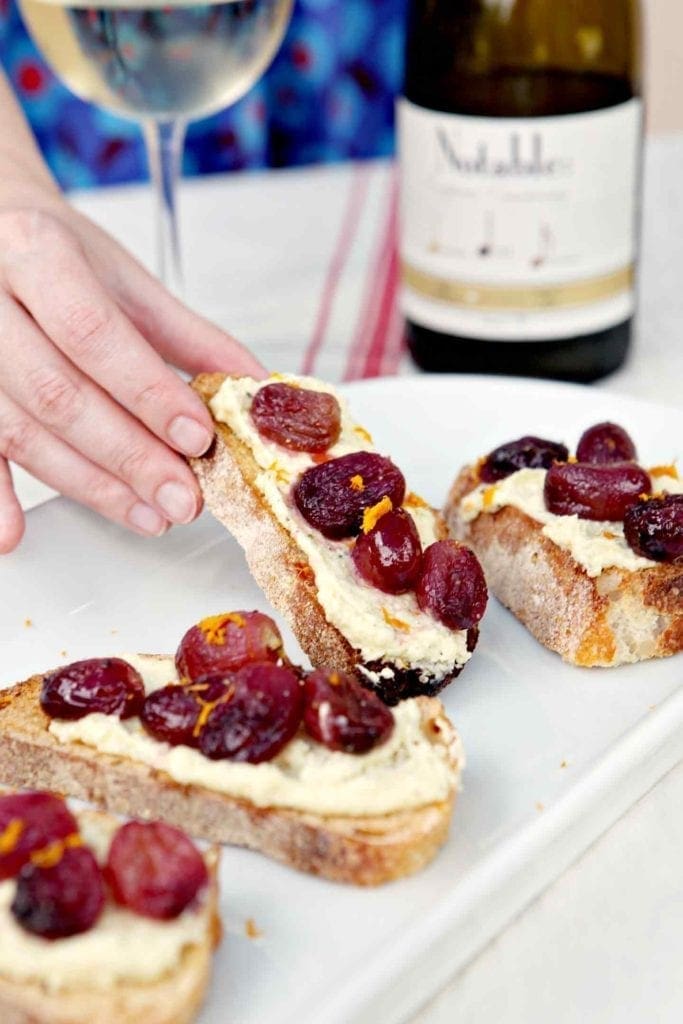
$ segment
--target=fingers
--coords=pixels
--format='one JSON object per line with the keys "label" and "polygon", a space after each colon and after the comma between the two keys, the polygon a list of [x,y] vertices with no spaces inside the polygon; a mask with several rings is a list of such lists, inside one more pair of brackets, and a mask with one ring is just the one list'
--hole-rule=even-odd
{"label": "fingers", "polygon": [[89,222],[81,222],[81,229],[87,234],[89,251],[95,254],[98,274],[110,287],[121,307],[143,336],[151,343],[164,359],[189,373],[218,372],[249,375],[261,380],[268,372],[255,356],[235,339],[212,323],[194,312],[166,291],[161,283],[144,269],[137,261],[110,237]]}
{"label": "fingers", "polygon": [[155,509],[163,518],[176,523],[186,523],[193,519],[201,507],[201,498],[196,479],[185,462],[83,374],[58,351],[25,312],[7,296],[0,295],[0,364],[3,368],[1,387],[5,395],[54,435],[83,456],[126,484],[147,505]]}
{"label": "fingers", "polygon": [[23,536],[25,525],[24,515],[15,494],[8,464],[4,458],[0,457],[0,554],[6,554],[13,550],[19,543]]}
{"label": "fingers", "polygon": [[24,228],[26,239],[16,248],[17,256],[6,264],[6,280],[12,292],[42,329],[45,335],[88,377],[102,386],[122,406],[166,443],[187,455],[200,455],[208,448],[213,437],[213,428],[210,416],[202,401],[165,365],[164,361],[120,310],[90,267],[73,235],[52,218],[38,217],[33,228]]}
{"label": "fingers", "polygon": [[128,486],[82,456],[56,437],[4,395],[0,394],[0,507],[0,551],[11,550],[19,541],[23,533],[23,516],[13,492],[6,459],[10,458],[63,494],[73,498],[109,519],[145,536],[157,536],[165,532],[169,524],[154,508],[144,504]]}

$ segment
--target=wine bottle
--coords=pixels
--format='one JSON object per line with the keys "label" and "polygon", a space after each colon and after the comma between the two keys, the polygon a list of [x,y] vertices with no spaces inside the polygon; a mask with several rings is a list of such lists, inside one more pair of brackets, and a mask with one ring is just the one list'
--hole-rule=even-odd
{"label": "wine bottle", "polygon": [[400,245],[402,300],[410,349],[417,364],[427,370],[497,373],[591,381],[613,371],[623,362],[629,345],[634,308],[642,136],[642,105],[640,83],[640,12],[636,0],[411,0],[407,33],[405,89],[398,106],[399,152],[401,174]]}

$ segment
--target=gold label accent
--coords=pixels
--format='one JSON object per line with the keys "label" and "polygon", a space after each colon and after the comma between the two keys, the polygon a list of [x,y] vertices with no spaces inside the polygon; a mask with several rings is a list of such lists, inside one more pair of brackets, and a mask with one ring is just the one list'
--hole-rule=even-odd
{"label": "gold label accent", "polygon": [[564,284],[548,285],[508,286],[485,285],[445,279],[422,271],[404,261],[402,265],[402,277],[404,284],[420,294],[447,304],[469,309],[508,311],[518,311],[567,308],[588,305],[609,299],[633,288],[634,280],[634,268],[633,264],[606,275]]}

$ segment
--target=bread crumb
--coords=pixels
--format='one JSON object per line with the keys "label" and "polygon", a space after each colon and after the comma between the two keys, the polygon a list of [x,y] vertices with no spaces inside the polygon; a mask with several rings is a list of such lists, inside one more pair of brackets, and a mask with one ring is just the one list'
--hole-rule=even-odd
{"label": "bread crumb", "polygon": [[567,768],[568,767],[568,763],[567,760],[562,760],[562,762],[560,764],[560,768],[563,769]]}
{"label": "bread crumb", "polygon": [[245,935],[251,940],[256,940],[263,937],[263,932],[256,924],[253,918],[250,917],[245,920]]}
{"label": "bread crumb", "polygon": [[67,657],[68,653],[66,649],[62,649],[59,653],[59,656],[63,658]]}
{"label": "bread crumb", "polygon": [[653,705],[649,705],[648,710],[651,711],[655,710],[656,709],[658,705],[656,704],[651,704]]}
{"label": "bread crumb", "polygon": [[536,811],[540,812],[544,811],[545,807],[543,803],[539,801],[537,801],[535,805]]}
{"label": "bread crumb", "polygon": [[26,618],[24,621],[24,626],[25,628],[29,628],[33,627],[33,620],[30,618]]}
{"label": "bread crumb", "polygon": [[115,635],[118,634],[119,630],[117,629],[111,629],[110,632],[111,635]]}

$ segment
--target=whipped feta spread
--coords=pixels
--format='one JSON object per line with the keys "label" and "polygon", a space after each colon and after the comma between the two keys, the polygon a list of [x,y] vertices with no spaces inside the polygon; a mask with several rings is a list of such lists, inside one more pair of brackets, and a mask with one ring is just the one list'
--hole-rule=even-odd
{"label": "whipped feta spread", "polygon": [[[545,505],[544,492],[546,469],[522,469],[493,484],[480,484],[462,499],[460,505],[460,518],[469,523],[483,513],[494,513],[506,506],[515,507],[543,526],[542,534],[571,554],[575,561],[581,565],[589,577],[597,577],[606,569],[615,568],[632,571],[650,568],[655,564],[652,560],[638,556],[627,543],[622,522],[584,520],[575,515],[562,516],[549,512]],[[653,478],[654,489],[674,493],[683,493],[683,482],[678,477],[660,474]]]}
{"label": "whipped feta spread", "polygon": [[[312,390],[322,391],[335,395],[341,407],[341,432],[337,443],[326,452],[332,459],[358,451],[376,451],[367,432],[352,420],[345,402],[330,385],[311,378],[277,375],[261,382],[251,378],[227,379],[210,403],[214,417],[227,425],[250,450],[261,471],[254,482],[280,524],[286,529],[306,556],[315,575],[318,598],[327,618],[362,655],[364,662],[384,660],[406,668],[416,668],[425,678],[440,677],[469,660],[465,631],[453,631],[419,608],[414,593],[395,595],[386,594],[364,582],[355,571],[347,542],[329,540],[309,525],[300,514],[291,497],[291,489],[299,475],[315,463],[308,453],[292,452],[261,437],[253,424],[250,413],[251,403],[257,391],[274,380],[295,383]],[[437,540],[436,518],[431,509],[411,506],[405,509],[414,519],[424,548]]]}
{"label": "whipped feta spread", "polygon": [[[16,879],[9,879],[0,883],[0,974],[18,981],[35,981],[52,991],[76,988],[107,989],[120,982],[151,983],[177,967],[185,949],[204,941],[207,927],[208,905],[189,908],[173,921],[157,921],[135,914],[108,901],[100,918],[90,930],[81,934],[53,941],[30,934],[17,923],[10,911],[16,888]],[[103,829],[102,821],[86,814],[79,816],[81,835],[101,863],[105,860],[112,833]]]}
{"label": "whipped feta spread", "polygon": [[[411,809],[447,799],[458,786],[464,757],[457,733],[448,744],[433,741],[424,731],[417,700],[406,700],[393,710],[395,723],[393,733],[385,743],[362,755],[331,751],[301,732],[272,760],[258,764],[212,761],[196,750],[183,745],[173,746],[155,739],[145,732],[138,718],[122,721],[116,716],[94,713],[75,721],[52,720],[48,729],[61,743],[81,742],[104,753],[131,758],[164,772],[180,784],[198,785],[235,797],[244,798],[261,807],[274,806],[327,815],[378,815]],[[147,692],[177,679],[172,659],[152,661],[151,656],[123,656],[142,674]],[[451,737],[452,727],[445,719],[440,724],[441,736]]]}

